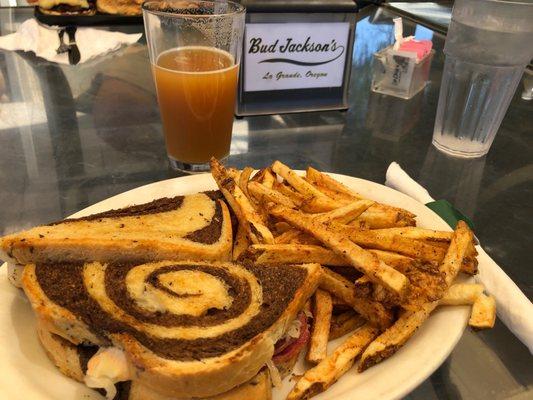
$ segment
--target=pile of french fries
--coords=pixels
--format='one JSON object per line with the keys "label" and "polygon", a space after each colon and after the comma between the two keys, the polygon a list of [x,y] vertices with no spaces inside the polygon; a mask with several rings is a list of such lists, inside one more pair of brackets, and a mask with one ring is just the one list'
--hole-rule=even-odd
{"label": "pile of french fries", "polygon": [[[313,323],[311,339],[306,359],[314,365],[299,379],[286,399],[291,400],[307,399],[325,390],[339,379],[359,357],[358,371],[362,372],[394,354],[415,332],[437,306],[454,305],[472,305],[469,325],[476,329],[492,328],[496,315],[494,298],[485,294],[482,285],[453,282],[460,273],[472,275],[478,271],[472,231],[461,220],[453,232],[429,230],[416,227],[415,215],[408,211],[368,199],[330,176],[311,167],[301,176],[279,161],[255,173],[251,166],[240,170],[225,167],[215,159],[211,159],[211,173],[239,222],[233,249],[233,260],[249,259],[258,264],[277,264],[320,263],[323,271],[320,284],[312,301]],[[328,341],[349,335],[331,354],[326,353]]]}

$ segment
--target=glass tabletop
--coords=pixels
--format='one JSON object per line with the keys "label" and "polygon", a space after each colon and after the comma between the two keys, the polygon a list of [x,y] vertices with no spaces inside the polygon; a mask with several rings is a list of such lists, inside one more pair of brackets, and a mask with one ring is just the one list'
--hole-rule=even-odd
{"label": "glass tabletop", "polygon": [[[403,34],[432,39],[436,53],[432,63],[429,83],[423,91],[409,101],[370,92],[372,55],[393,42],[393,11],[368,6],[358,14],[348,111],[307,113],[249,117],[235,120],[229,165],[263,167],[276,158],[297,169],[311,165],[323,170],[355,176],[383,183],[387,166],[395,160],[434,197],[448,199],[474,221],[477,235],[486,250],[531,299],[533,292],[533,278],[530,266],[530,244],[533,224],[531,201],[533,197],[533,103],[520,99],[521,88],[517,91],[490,152],[483,158],[471,160],[451,158],[431,147],[431,140],[443,63],[443,36],[419,24],[406,21]],[[28,53],[0,52],[0,235],[61,218],[112,195],[152,182],[179,175],[168,168],[159,114],[144,39],[138,43],[76,66],[51,64]],[[467,329],[458,345],[443,365],[406,398],[414,399],[524,399],[533,397],[533,366],[531,354],[498,320],[494,329],[475,333]],[[0,9],[0,35],[15,31],[20,23],[32,16],[32,9]],[[142,25],[107,27],[126,32],[142,32]]]}

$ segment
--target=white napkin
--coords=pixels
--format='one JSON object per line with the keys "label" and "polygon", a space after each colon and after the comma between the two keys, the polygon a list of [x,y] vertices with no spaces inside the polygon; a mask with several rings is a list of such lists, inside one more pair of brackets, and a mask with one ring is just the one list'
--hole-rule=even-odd
{"label": "white napkin", "polygon": [[[38,56],[53,62],[64,64],[69,64],[67,53],[57,54],[56,51],[60,44],[58,33],[59,27],[46,27],[40,24],[34,19],[30,19],[23,22],[15,33],[0,37],[0,49],[13,50],[32,51]],[[83,27],[85,28],[78,28],[75,35],[77,45],[80,52],[80,64],[99,55],[116,50],[124,44],[131,44],[136,42],[141,38],[142,34],[127,34],[119,32],[114,32]],[[68,37],[65,33],[64,39],[64,43],[68,44]]]}
{"label": "white napkin", "polygon": [[[479,283],[483,284],[488,292],[495,297],[497,306],[497,314],[501,321],[528,347],[530,352],[533,353],[533,305],[520,289],[511,279],[482,248],[479,244],[476,248],[479,254],[479,272],[476,279]],[[429,195],[428,191],[411,178],[397,163],[393,161],[386,172],[386,185],[401,192],[406,194],[424,204],[435,200]]]}

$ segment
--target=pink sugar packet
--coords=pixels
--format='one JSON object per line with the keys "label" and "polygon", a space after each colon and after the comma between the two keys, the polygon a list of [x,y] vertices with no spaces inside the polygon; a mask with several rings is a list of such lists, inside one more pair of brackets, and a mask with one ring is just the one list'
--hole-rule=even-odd
{"label": "pink sugar packet", "polygon": [[417,57],[417,62],[424,58],[427,54],[431,52],[432,48],[432,42],[429,40],[419,40],[411,39],[413,40],[402,41],[398,50],[401,51],[416,53]]}

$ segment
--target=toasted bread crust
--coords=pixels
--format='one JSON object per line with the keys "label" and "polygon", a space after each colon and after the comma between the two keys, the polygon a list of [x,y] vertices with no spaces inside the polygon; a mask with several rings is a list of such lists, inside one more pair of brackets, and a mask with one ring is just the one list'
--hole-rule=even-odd
{"label": "toasted bread crust", "polygon": [[[197,400],[246,400],[250,399],[257,400],[271,400],[272,394],[271,383],[269,373],[267,369],[263,369],[258,374],[248,381],[226,392],[206,398],[200,399]],[[129,395],[128,400],[180,400],[175,397],[170,397],[160,394],[141,384],[136,382],[132,383]]]}
{"label": "toasted bread crust", "polygon": [[105,345],[110,343],[106,340],[97,336],[81,321],[72,313],[64,308],[57,305],[48,298],[38,283],[35,273],[35,264],[29,264],[24,269],[22,280],[23,289],[31,304],[37,318],[39,327],[63,338],[74,344],[89,343],[97,345]]}
{"label": "toasted bread crust", "polygon": [[56,335],[50,331],[42,324],[38,322],[37,327],[37,331],[41,344],[49,358],[63,374],[79,382],[83,382],[84,376],[77,347],[77,346],[66,340]]}
{"label": "toasted bread crust", "polygon": [[22,289],[22,281],[21,283],[24,266],[24,265],[9,263],[7,263],[8,277],[9,282],[14,286],[18,288]]}

